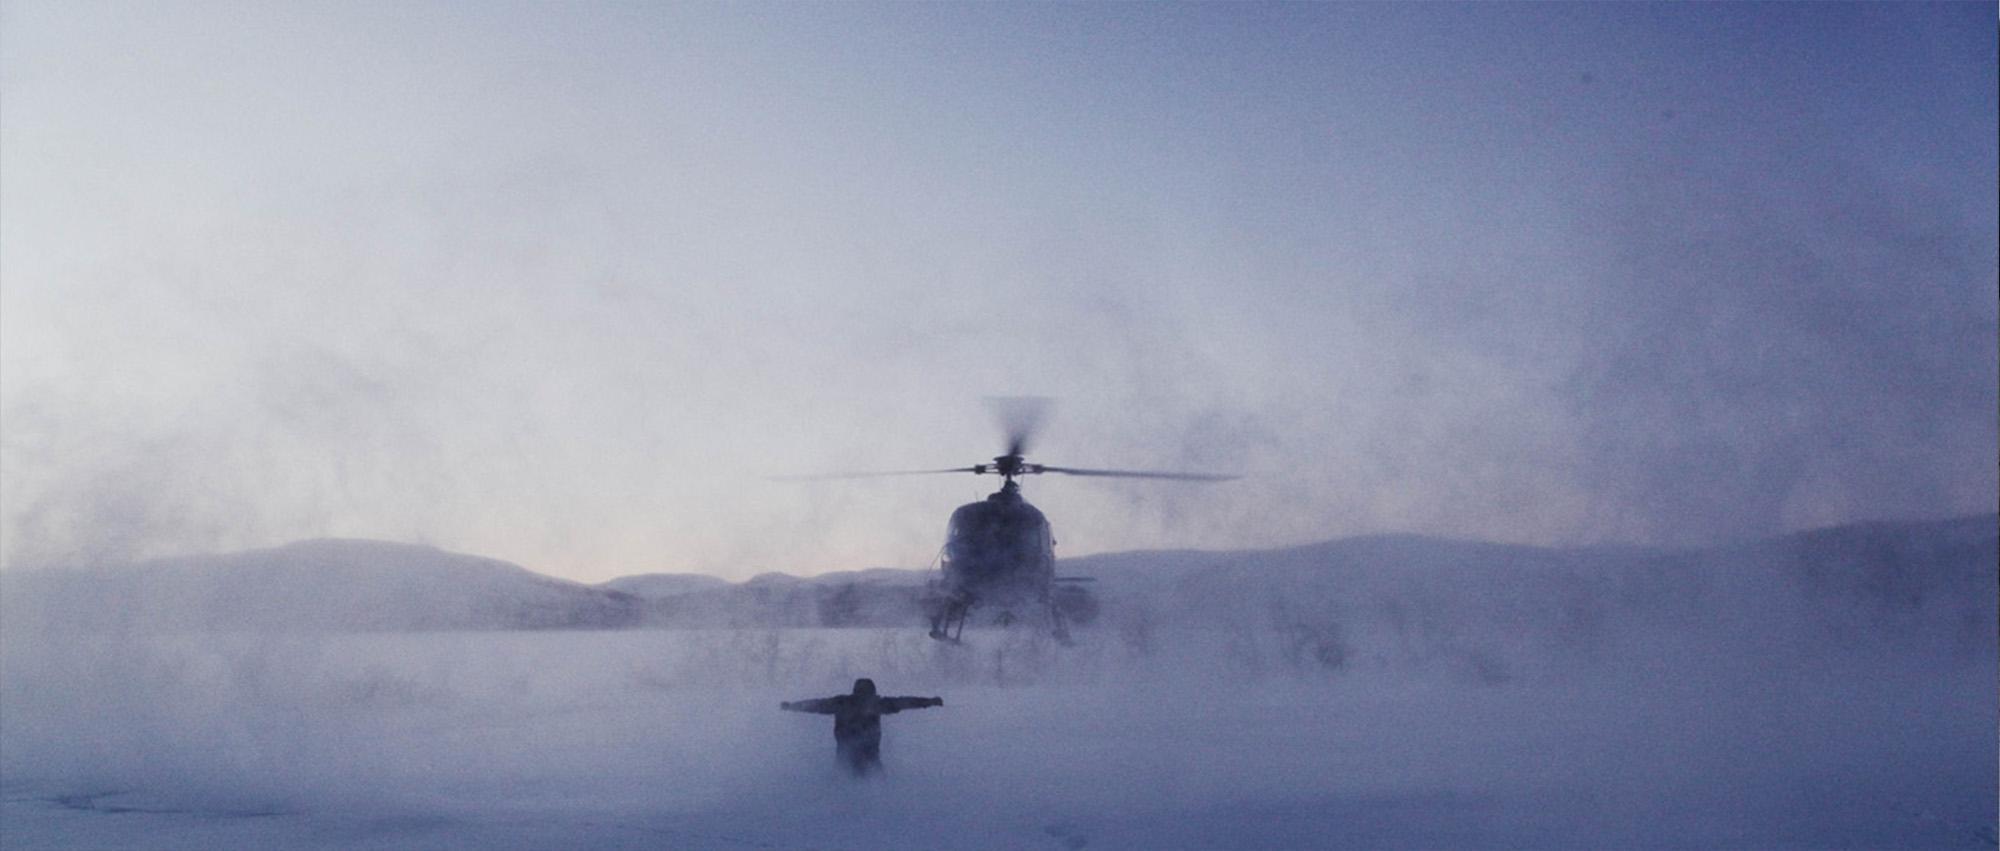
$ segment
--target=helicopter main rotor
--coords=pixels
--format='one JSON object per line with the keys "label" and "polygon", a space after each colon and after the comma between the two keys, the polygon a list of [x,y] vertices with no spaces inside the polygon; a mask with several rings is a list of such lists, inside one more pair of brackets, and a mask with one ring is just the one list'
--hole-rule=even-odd
{"label": "helicopter main rotor", "polygon": [[993,464],[975,465],[968,469],[977,474],[995,473],[1010,481],[1017,476],[1049,473],[1078,476],[1144,478],[1195,481],[1224,481],[1238,478],[1232,475],[1178,472],[1093,469],[1052,466],[1026,462],[1019,454],[995,457]]}
{"label": "helicopter main rotor", "polygon": [[994,397],[986,400],[1005,431],[1007,453],[993,458],[991,462],[962,467],[938,469],[872,472],[846,472],[810,475],[776,477],[781,480],[814,480],[867,478],[955,473],[990,474],[999,475],[1010,485],[1015,478],[1028,475],[1055,474],[1088,477],[1112,477],[1191,481],[1225,481],[1235,479],[1237,475],[1163,471],[1145,471],[1081,468],[1045,465],[1026,461],[1024,454],[1046,416],[1050,400],[1044,397]]}

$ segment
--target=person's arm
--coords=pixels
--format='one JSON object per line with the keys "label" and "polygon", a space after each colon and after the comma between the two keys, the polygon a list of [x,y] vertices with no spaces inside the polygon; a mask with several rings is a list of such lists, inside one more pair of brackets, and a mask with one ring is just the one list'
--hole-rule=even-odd
{"label": "person's arm", "polygon": [[906,696],[882,699],[881,703],[885,714],[905,710],[944,705],[942,699],[938,697],[922,697]]}
{"label": "person's arm", "polygon": [[839,711],[840,705],[840,697],[825,698],[781,703],[781,710],[821,714],[833,714]]}

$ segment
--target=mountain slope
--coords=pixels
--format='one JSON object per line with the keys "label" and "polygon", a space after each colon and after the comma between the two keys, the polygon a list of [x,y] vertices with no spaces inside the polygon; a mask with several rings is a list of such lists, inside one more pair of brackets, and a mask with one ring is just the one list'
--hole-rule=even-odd
{"label": "mountain slope", "polygon": [[1249,658],[1302,667],[1443,665],[1503,679],[1522,659],[1568,664],[1594,658],[1615,661],[1636,643],[1672,642],[1686,653],[1723,658],[1752,651],[1803,659],[1830,654],[1909,651],[1954,657],[1993,656],[1996,642],[1996,559],[2000,559],[2000,519],[1990,515],[1937,522],[1856,524],[1700,551],[1611,547],[1556,549],[1401,536],[1355,538],[1271,551],[1124,553],[1065,561],[1062,572],[1094,577],[1108,615],[1121,632],[1144,633],[1168,626],[1223,632]]}
{"label": "mountain slope", "polygon": [[[1118,553],[1062,560],[1060,574],[1090,578],[1109,626],[1126,634],[1167,627],[1241,632],[1337,668],[1374,658],[1421,659],[1583,652],[1642,634],[1727,634],[1816,646],[1912,643],[1967,652],[1990,652],[1995,630],[1995,562],[2000,556],[2000,521],[1991,515],[1942,522],[1855,524],[1703,551],[1608,547],[1555,549],[1407,536],[1371,536],[1263,551]],[[156,630],[353,631],[661,627],[918,626],[924,572],[877,569],[804,578],[772,573],[739,583],[698,575],[635,575],[592,586],[547,577],[509,563],[417,546],[348,540],[318,540],[238,554],[164,560],[123,567],[0,573],[0,611],[9,627]]]}
{"label": "mountain slope", "polygon": [[349,631],[480,629],[597,628],[633,625],[639,619],[639,599],[621,591],[597,588],[538,574],[508,562],[450,553],[429,547],[369,541],[324,539],[228,555],[176,558],[120,567],[38,571],[7,577],[6,620],[34,622],[56,628],[164,630]]}

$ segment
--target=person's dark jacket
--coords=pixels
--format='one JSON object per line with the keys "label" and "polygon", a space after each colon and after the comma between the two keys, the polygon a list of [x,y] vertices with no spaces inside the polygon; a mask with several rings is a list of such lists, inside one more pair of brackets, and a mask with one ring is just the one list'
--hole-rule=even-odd
{"label": "person's dark jacket", "polygon": [[781,703],[782,710],[835,715],[835,743],[843,763],[858,774],[879,767],[880,717],[905,710],[944,705],[939,697],[886,697],[877,695],[871,679],[857,680],[853,693],[818,699]]}

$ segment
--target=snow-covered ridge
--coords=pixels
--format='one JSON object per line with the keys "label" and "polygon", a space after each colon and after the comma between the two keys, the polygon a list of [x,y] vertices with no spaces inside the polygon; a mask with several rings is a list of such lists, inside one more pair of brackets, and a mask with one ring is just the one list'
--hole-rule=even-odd
{"label": "snow-covered ridge", "polygon": [[363,540],[321,539],[232,554],[173,558],[120,566],[37,570],[2,576],[6,619],[57,628],[157,630],[368,631],[606,627],[636,624],[642,607],[637,596],[542,575],[505,561],[446,552],[432,547]]}
{"label": "snow-covered ridge", "polygon": [[[368,542],[315,542],[232,556],[47,574],[7,574],[0,643],[0,825],[11,847],[1093,847],[1956,847],[1992,844],[1996,518],[1949,523],[1854,526],[1710,550],[1544,549],[1413,538],[1354,539],[1267,552],[1114,554],[1073,560],[1061,572],[1095,577],[1103,614],[1067,648],[1030,631],[982,630],[957,647],[929,641],[904,610],[867,606],[914,589],[917,571],[748,581],[639,577],[592,587],[550,579],[502,562]],[[948,710],[897,719],[882,783],[844,784],[831,772],[825,724],[778,713],[778,701],[840,692],[862,675],[902,693],[946,696]],[[754,629],[449,629],[542,626],[738,623]],[[773,629],[769,625],[874,617],[905,619],[883,629]]]}
{"label": "snow-covered ridge", "polygon": [[1064,565],[1063,572],[1096,577],[1108,617],[1127,632],[1170,625],[1225,632],[1247,655],[1298,668],[1443,668],[1485,679],[1508,679],[1529,663],[1558,667],[1631,658],[1642,643],[1649,654],[1668,644],[1684,654],[1717,658],[1755,654],[1797,659],[1852,653],[1991,659],[1996,651],[1996,563],[2000,563],[2000,518],[1990,515],[1932,522],[1854,524],[1717,548],[1690,550],[1607,547],[1557,549],[1402,536],[1363,537],[1263,552],[1117,554],[1078,559]]}
{"label": "snow-covered ridge", "polygon": [[[1409,536],[1358,537],[1284,549],[1224,552],[1167,551],[1110,554],[1063,560],[1059,573],[1092,578],[1109,626],[1129,631],[1159,624],[1227,629],[1252,624],[1315,633],[1323,644],[1365,632],[1470,636],[1557,645],[1596,642],[1606,630],[1634,623],[1810,624],[1817,633],[1929,634],[1934,640],[1976,643],[1993,634],[1995,560],[2000,558],[2000,518],[1990,515],[1935,522],[1855,524],[1714,549],[1544,548]],[[629,576],[593,586],[545,576],[511,563],[420,546],[360,540],[317,540],[234,554],[167,559],[125,566],[0,573],[0,611],[12,627],[161,630],[346,631],[671,627],[895,626],[917,623],[923,571],[875,569],[804,578],[771,572],[740,583],[690,573]]]}

